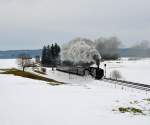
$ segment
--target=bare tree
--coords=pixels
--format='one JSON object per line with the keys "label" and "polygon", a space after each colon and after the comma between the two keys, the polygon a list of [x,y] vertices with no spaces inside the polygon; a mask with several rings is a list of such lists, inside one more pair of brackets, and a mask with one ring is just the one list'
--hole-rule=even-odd
{"label": "bare tree", "polygon": [[29,55],[25,54],[20,54],[17,59],[18,66],[22,68],[23,72],[25,69],[25,68],[31,66],[31,57]]}
{"label": "bare tree", "polygon": [[120,79],[122,77],[120,72],[118,70],[114,70],[113,72],[112,70],[112,78],[116,80]]}

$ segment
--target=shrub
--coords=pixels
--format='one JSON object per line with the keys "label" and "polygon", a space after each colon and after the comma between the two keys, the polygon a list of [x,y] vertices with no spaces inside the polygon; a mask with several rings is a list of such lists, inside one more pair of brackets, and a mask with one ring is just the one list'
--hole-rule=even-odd
{"label": "shrub", "polygon": [[46,68],[41,68],[41,72],[46,73]]}
{"label": "shrub", "polygon": [[122,77],[120,72],[116,70],[112,71],[111,75],[112,73],[112,78],[116,80],[121,78]]}

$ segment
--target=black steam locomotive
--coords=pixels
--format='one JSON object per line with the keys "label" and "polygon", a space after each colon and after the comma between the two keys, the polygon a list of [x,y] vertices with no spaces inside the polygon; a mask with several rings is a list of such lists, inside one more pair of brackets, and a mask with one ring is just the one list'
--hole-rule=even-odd
{"label": "black steam locomotive", "polygon": [[75,66],[77,67],[70,66],[72,67],[64,66],[60,66],[56,68],[56,70],[67,73],[72,74],[83,76],[85,76],[90,75],[96,79],[102,79],[102,78],[104,75],[104,70],[100,68],[94,67],[87,67]]}

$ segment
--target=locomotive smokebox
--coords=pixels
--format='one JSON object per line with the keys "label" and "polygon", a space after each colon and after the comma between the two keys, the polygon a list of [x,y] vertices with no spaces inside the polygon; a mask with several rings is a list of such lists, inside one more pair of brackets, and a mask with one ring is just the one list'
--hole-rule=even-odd
{"label": "locomotive smokebox", "polygon": [[98,79],[99,80],[100,78],[101,80],[104,75],[104,70],[100,68],[96,68],[96,74],[95,79]]}

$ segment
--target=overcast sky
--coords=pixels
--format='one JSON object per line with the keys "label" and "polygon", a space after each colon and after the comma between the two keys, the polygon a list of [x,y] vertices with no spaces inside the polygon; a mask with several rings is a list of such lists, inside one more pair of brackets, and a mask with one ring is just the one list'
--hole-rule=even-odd
{"label": "overcast sky", "polygon": [[41,48],[45,44],[49,44],[53,42],[57,42],[62,43],[67,42],[72,39],[76,37],[85,37],[89,38],[93,40],[99,37],[105,37],[116,36],[121,39],[124,45],[127,46],[133,45],[135,43],[142,40],[150,40],[150,0],[0,0],[0,50],[15,49],[34,49]]}

